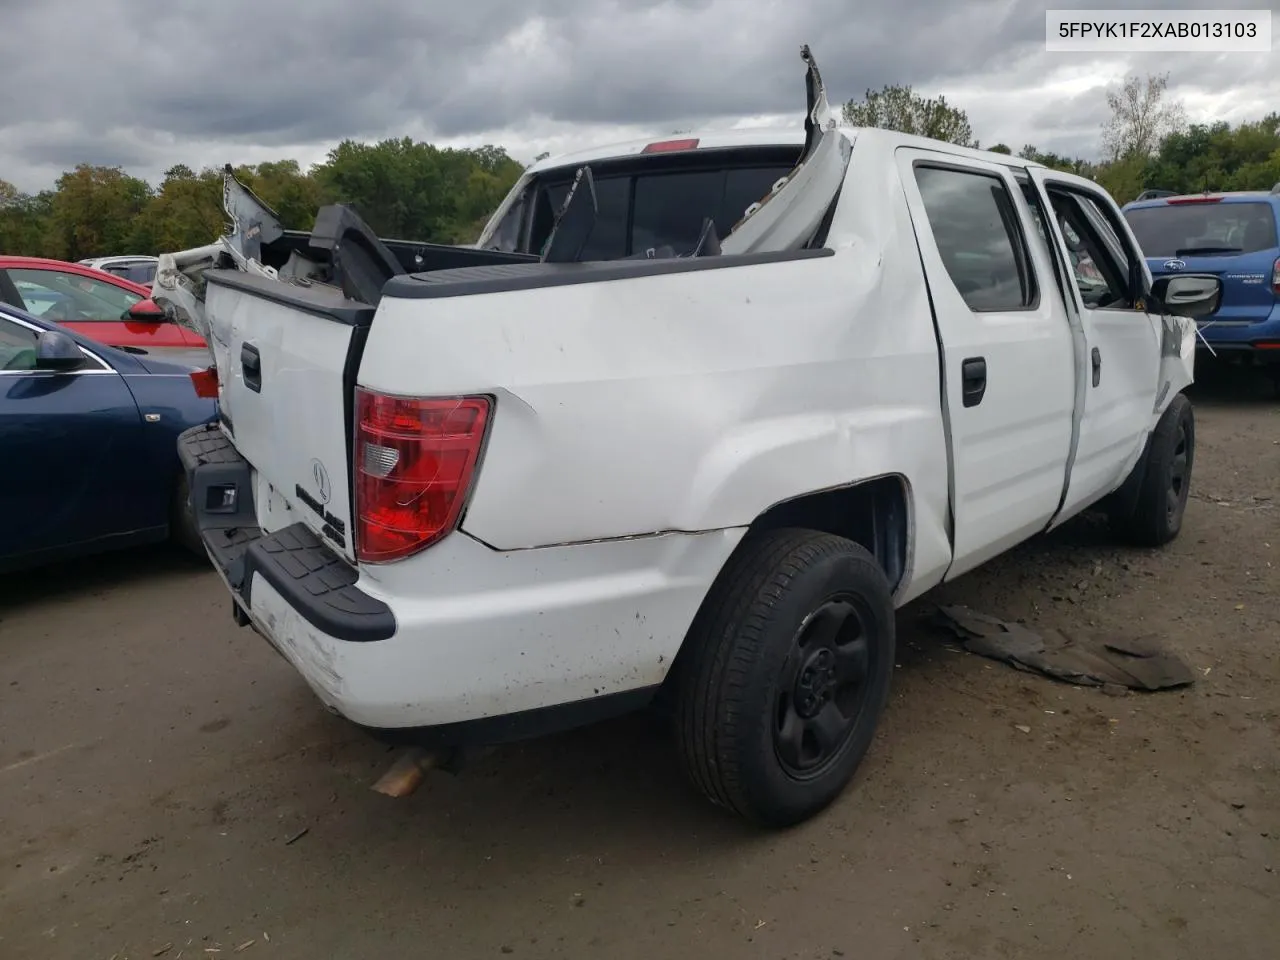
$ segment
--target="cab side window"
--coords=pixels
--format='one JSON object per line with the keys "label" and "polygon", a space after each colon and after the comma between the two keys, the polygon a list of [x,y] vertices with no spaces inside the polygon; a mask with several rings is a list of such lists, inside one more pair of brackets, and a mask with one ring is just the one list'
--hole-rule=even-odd
{"label": "cab side window", "polygon": [[1072,192],[1055,190],[1050,193],[1053,208],[1067,246],[1076,285],[1086,308],[1132,310],[1136,305],[1129,291],[1131,263],[1118,236],[1097,204],[1086,196]]}
{"label": "cab side window", "polygon": [[985,172],[919,165],[914,170],[928,220],[944,266],[965,303],[973,312],[1004,312],[1033,308],[1038,302],[1038,294],[1017,210],[1002,178]]}

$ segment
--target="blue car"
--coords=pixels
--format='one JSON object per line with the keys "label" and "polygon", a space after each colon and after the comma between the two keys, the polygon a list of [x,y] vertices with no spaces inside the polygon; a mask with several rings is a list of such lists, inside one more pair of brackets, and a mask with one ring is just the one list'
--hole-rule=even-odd
{"label": "blue car", "polygon": [[217,420],[217,400],[199,396],[192,373],[197,364],[158,360],[105,347],[23,311],[0,305],[0,518],[0,570],[9,570],[126,546],[172,539],[204,556],[191,516],[185,482],[176,453],[176,438],[184,429]]}
{"label": "blue car", "polygon": [[1280,183],[1270,192],[1246,192],[1162,197],[1131,202],[1122,211],[1144,252],[1153,278],[1186,273],[1211,274],[1222,279],[1223,295],[1217,312],[1198,321],[1202,337],[1216,355],[1266,365],[1280,387],[1280,239],[1276,225],[1280,218]]}

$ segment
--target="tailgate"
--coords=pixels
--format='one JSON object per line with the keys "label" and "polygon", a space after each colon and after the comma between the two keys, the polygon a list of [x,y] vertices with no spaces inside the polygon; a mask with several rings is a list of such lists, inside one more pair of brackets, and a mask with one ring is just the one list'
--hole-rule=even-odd
{"label": "tailgate", "polygon": [[221,411],[236,448],[253,469],[257,523],[268,533],[300,521],[349,559],[354,559],[351,516],[350,451],[350,408],[359,353],[375,310],[369,305],[347,299],[338,288],[316,283],[294,283],[228,270],[208,271],[205,311],[211,326],[225,331],[226,363],[219,366]]}

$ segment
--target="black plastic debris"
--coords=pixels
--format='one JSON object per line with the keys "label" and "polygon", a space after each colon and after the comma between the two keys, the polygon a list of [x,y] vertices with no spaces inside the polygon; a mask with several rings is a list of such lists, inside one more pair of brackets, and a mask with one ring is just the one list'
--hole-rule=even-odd
{"label": "black plastic debris", "polygon": [[1061,681],[1088,686],[1118,685],[1136,690],[1153,691],[1191,685],[1195,680],[1193,670],[1176,655],[1163,648],[1154,636],[1127,638],[1050,630],[1036,632],[1021,624],[1007,622],[960,605],[939,607],[936,622],[960,638],[965,649],[972,653],[1007,663],[1019,669],[1040,673]]}

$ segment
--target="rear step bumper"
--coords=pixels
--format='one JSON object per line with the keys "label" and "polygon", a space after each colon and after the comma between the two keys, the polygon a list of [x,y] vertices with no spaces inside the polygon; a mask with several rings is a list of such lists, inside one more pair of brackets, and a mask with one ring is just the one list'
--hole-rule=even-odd
{"label": "rear step bumper", "polygon": [[389,606],[357,588],[358,571],[328,547],[303,522],[266,535],[257,525],[250,467],[217,425],[200,425],[179,435],[178,453],[186,475],[199,531],[211,558],[244,611],[252,610],[251,590],[256,572],[307,622],[333,639],[351,642],[374,642],[390,638],[396,632],[396,620]]}
{"label": "rear step bumper", "polygon": [[665,678],[705,594],[746,530],[738,528],[497,551],[458,530],[421,554],[369,570],[354,569],[306,528],[294,525],[266,535],[259,527],[254,499],[259,476],[217,427],[188,430],[179,439],[180,457],[189,480],[201,535],[212,561],[233,595],[237,620],[251,625],[290,663],[327,707],[361,727],[441,745],[516,739],[628,710],[648,699]]}

